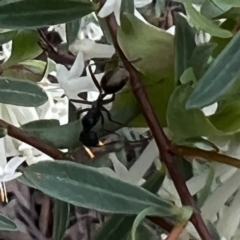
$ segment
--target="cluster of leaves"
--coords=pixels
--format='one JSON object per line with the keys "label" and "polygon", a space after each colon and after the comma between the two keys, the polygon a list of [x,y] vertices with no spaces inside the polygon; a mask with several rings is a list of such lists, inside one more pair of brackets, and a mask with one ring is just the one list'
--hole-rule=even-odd
{"label": "cluster of leaves", "polygon": [[[238,99],[240,74],[239,60],[240,52],[238,45],[240,37],[237,18],[240,10],[239,1],[205,0],[199,13],[193,6],[191,0],[182,0],[186,10],[189,21],[179,14],[174,15],[176,23],[176,32],[175,36],[155,27],[146,24],[132,14],[134,10],[131,4],[126,4],[126,9],[121,18],[121,26],[118,30],[117,39],[119,45],[128,59],[139,72],[140,76],[157,116],[163,127],[168,127],[172,133],[173,141],[184,143],[189,139],[196,139],[191,144],[201,141],[201,137],[211,137],[231,135],[236,134],[240,128],[240,124],[238,120],[240,100]],[[135,240],[137,227],[145,216],[158,216],[170,218],[175,225],[176,221],[187,221],[191,214],[191,210],[186,207],[179,208],[153,194],[161,187],[165,174],[157,170],[146,182],[145,189],[114,179],[100,173],[97,169],[66,161],[58,160],[52,162],[44,162],[25,168],[21,182],[61,201],[56,201],[53,239],[62,239],[68,222],[69,214],[69,204],[96,210],[106,213],[117,214],[112,217],[97,234],[95,239],[126,239],[132,227],[132,238]],[[5,1],[0,4],[0,26],[3,30],[0,35],[0,43],[2,44],[12,40],[12,52],[10,57],[1,67],[2,73],[0,79],[0,103],[29,107],[40,106],[48,100],[46,93],[36,83],[44,77],[50,65],[49,60],[35,60],[43,51],[39,45],[38,28],[67,22],[66,26],[68,43],[72,43],[79,25],[78,19],[98,10],[99,5],[89,1],[61,0],[33,0]],[[26,132],[51,145],[61,149],[74,149],[79,146],[79,135],[81,131],[81,121],[77,120],[61,126],[58,121],[46,120],[47,121],[32,122],[22,126]],[[143,127],[147,126],[137,102],[128,88],[124,91],[118,94],[111,111],[113,118],[135,127]],[[212,36],[209,42],[199,45],[195,44],[196,28],[208,33]],[[216,113],[210,116],[205,116],[201,109],[216,102],[218,106]],[[15,226],[8,220],[1,216],[0,226],[2,230],[13,230]],[[109,130],[115,131],[119,126],[109,124]],[[219,19],[226,19],[223,23],[219,23]],[[104,32],[106,32],[106,25],[102,24]],[[134,62],[135,58],[142,60]],[[204,201],[202,196],[200,204]]]}

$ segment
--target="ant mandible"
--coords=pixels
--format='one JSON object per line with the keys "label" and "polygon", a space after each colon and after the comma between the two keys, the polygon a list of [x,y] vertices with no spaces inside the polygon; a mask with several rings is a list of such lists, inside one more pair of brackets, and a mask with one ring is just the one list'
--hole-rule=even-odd
{"label": "ant mandible", "polygon": [[[94,156],[88,147],[95,147],[104,145],[101,141],[100,143],[98,136],[92,129],[98,122],[101,118],[101,125],[104,126],[104,117],[101,111],[105,112],[109,120],[114,123],[124,126],[122,123],[117,122],[113,120],[109,111],[103,106],[114,101],[115,97],[115,93],[119,91],[123,88],[127,81],[129,77],[129,73],[124,69],[115,69],[106,73],[101,80],[101,85],[97,80],[93,72],[92,73],[91,65],[89,65],[89,71],[92,79],[94,83],[99,91],[99,95],[97,99],[93,102],[82,100],[69,99],[73,102],[87,104],[91,105],[91,108],[80,110],[80,114],[86,111],[88,111],[82,119],[82,123],[83,129],[80,134],[79,139],[92,159]],[[110,99],[104,99],[108,94],[113,94]]]}

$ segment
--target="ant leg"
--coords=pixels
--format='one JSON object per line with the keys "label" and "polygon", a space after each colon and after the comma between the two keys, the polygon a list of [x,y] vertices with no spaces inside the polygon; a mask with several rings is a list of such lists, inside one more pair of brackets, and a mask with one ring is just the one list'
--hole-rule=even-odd
{"label": "ant leg", "polygon": [[89,68],[88,66],[90,74],[93,81],[95,85],[99,91],[100,95],[102,92],[102,90],[100,85],[93,72],[92,71],[91,65],[89,65]]}
{"label": "ant leg", "polygon": [[100,113],[101,121],[102,128],[104,129],[104,117],[102,113]]}
{"label": "ant leg", "polygon": [[115,94],[114,93],[110,99],[107,99],[103,100],[103,105],[110,104],[108,103],[114,102],[115,98]]}
{"label": "ant leg", "polygon": [[79,100],[73,99],[69,99],[69,101],[77,103],[87,104],[92,105],[92,102],[91,101],[83,100],[77,99]]}
{"label": "ant leg", "polygon": [[77,109],[77,113],[80,114],[81,114],[85,112],[90,110],[90,108],[87,108],[83,109]]}
{"label": "ant leg", "polygon": [[106,108],[102,106],[101,109],[102,111],[106,112],[107,116],[109,120],[110,121],[117,124],[123,126],[121,127],[125,127],[127,126],[119,122],[113,120],[110,113]]}

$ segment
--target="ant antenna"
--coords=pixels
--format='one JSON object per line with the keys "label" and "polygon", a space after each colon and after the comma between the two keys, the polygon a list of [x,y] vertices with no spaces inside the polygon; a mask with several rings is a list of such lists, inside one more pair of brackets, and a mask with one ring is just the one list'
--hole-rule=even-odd
{"label": "ant antenna", "polygon": [[91,65],[88,66],[91,77],[93,81],[100,93],[102,93],[102,90],[100,85],[93,72],[92,71]]}

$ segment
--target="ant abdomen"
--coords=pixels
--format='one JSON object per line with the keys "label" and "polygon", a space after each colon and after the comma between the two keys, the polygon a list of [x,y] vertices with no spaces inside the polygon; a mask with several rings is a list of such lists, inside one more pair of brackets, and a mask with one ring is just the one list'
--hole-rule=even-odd
{"label": "ant abdomen", "polygon": [[89,147],[94,147],[98,146],[99,142],[99,139],[97,134],[93,131],[82,131],[80,134],[79,140],[81,141],[84,146]]}
{"label": "ant abdomen", "polygon": [[106,72],[104,76],[102,77],[101,82],[101,87],[104,91],[104,93],[109,94],[114,94],[121,90],[125,85],[129,78],[129,74],[127,70],[123,68],[117,68],[119,69],[114,69],[116,70]]}

